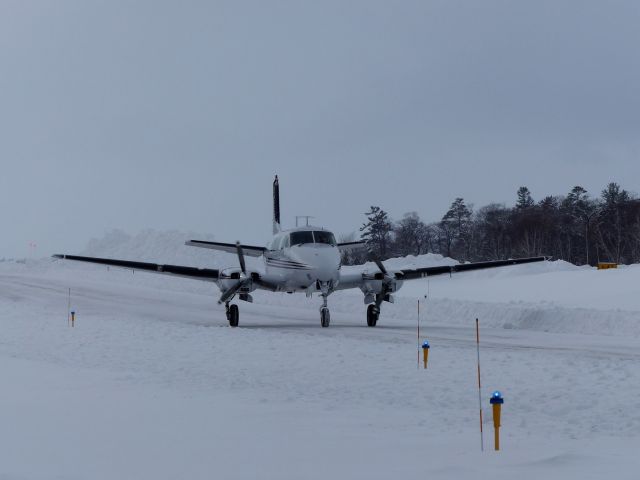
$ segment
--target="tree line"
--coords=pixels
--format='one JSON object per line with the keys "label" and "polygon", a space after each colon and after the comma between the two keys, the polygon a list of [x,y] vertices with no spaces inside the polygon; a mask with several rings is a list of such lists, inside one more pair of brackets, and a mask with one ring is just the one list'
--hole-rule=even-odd
{"label": "tree line", "polygon": [[[514,207],[493,202],[476,210],[462,198],[456,198],[438,222],[424,223],[416,212],[406,213],[401,220],[395,221],[380,206],[372,206],[366,214],[367,220],[360,229],[360,238],[366,242],[372,254],[382,259],[400,256],[437,253],[463,261],[480,261],[544,255],[579,265],[586,264],[594,265],[598,262],[640,263],[640,199],[615,183],[610,183],[594,198],[582,186],[575,186],[565,195],[547,196],[536,202],[526,186],[518,188]],[[367,255],[346,253],[343,259],[347,265],[362,262]],[[343,241],[354,240],[357,234],[342,237]]]}

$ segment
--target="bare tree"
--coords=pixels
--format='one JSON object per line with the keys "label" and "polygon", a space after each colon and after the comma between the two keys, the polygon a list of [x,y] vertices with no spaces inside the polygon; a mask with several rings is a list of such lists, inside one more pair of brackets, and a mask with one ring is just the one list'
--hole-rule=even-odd
{"label": "bare tree", "polygon": [[427,252],[431,241],[431,231],[427,225],[422,221],[416,212],[407,212],[400,221],[396,223],[394,227],[395,241],[395,249],[398,254],[405,256],[410,254],[415,255],[419,255]]}

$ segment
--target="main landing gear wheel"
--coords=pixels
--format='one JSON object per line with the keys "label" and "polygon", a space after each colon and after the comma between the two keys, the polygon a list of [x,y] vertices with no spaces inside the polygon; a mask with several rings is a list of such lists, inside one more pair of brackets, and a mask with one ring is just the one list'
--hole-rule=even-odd
{"label": "main landing gear wheel", "polygon": [[321,316],[321,326],[324,328],[329,327],[330,321],[330,313],[328,308],[323,308],[320,310]]}
{"label": "main landing gear wheel", "polygon": [[368,306],[367,311],[367,326],[370,327],[375,327],[377,323],[378,317],[379,319],[379,312],[375,305],[372,304]]}
{"label": "main landing gear wheel", "polygon": [[235,304],[231,304],[227,311],[227,318],[231,327],[237,327],[239,323],[239,309],[237,305]]}

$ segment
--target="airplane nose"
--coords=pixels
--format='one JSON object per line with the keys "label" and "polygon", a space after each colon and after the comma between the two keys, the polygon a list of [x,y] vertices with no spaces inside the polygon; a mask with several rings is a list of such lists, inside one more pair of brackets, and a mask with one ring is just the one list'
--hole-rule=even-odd
{"label": "airplane nose", "polygon": [[339,257],[333,248],[323,248],[316,251],[314,257],[315,258],[316,274],[319,281],[327,281],[336,280],[339,263]]}
{"label": "airplane nose", "polygon": [[333,281],[337,280],[338,269],[340,261],[339,253],[336,248],[332,248],[323,246],[311,249],[307,253],[301,260],[311,266],[312,270],[308,273],[315,279],[324,282]]}

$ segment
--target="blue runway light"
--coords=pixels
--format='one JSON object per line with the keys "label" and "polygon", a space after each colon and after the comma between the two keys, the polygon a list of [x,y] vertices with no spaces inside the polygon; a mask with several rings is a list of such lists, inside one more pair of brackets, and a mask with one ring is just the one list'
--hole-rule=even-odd
{"label": "blue runway light", "polygon": [[501,394],[501,392],[496,390],[492,394],[490,400],[491,405],[497,404],[503,404],[504,400]]}
{"label": "blue runway light", "polygon": [[424,341],[422,345],[422,348],[430,348],[430,346],[428,342],[429,341]]}

